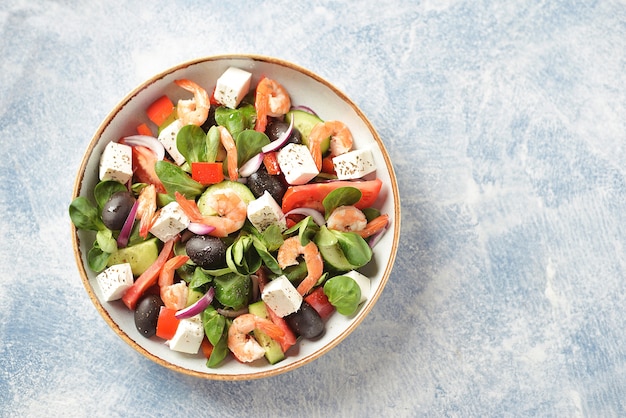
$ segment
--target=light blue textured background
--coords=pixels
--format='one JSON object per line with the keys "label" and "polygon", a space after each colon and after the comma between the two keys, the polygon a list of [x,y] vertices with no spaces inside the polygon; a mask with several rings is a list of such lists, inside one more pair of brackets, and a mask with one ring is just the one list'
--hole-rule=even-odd
{"label": "light blue textured background", "polygon": [[[626,2],[614,1],[338,1],[215,1],[87,2],[71,0],[3,0],[0,6],[0,271],[0,416],[357,416],[624,416],[626,412],[626,295],[624,281],[626,261]],[[287,375],[248,382],[220,382],[199,380],[169,371],[137,354],[110,330],[89,301],[74,265],[67,211],[75,174],[90,137],[112,107],[142,80],[181,61],[220,53],[253,53],[274,56],[305,66],[338,86],[359,105],[380,133],[396,166],[403,207],[401,243],[394,271],[376,307],[357,330],[327,355]]]}

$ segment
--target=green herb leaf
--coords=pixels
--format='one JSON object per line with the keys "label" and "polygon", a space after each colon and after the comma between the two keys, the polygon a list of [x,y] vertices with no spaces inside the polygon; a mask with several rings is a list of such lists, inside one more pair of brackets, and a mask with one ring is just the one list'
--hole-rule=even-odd
{"label": "green herb leaf", "polygon": [[112,231],[107,228],[103,228],[105,229],[99,230],[96,234],[96,241],[100,249],[104,252],[111,254],[117,251],[117,244],[116,240],[112,237]]}
{"label": "green herb leaf", "polygon": [[209,130],[206,135],[207,150],[206,153],[206,162],[215,162],[216,160],[221,140],[219,129],[214,124]]}
{"label": "green herb leaf", "polygon": [[232,273],[214,278],[215,294],[216,300],[224,306],[236,309],[240,308],[247,303],[251,290],[251,281],[249,276],[236,273]]}
{"label": "green herb leaf", "polygon": [[205,334],[210,343],[215,346],[221,338],[225,328],[226,320],[223,316],[219,314],[213,306],[209,306],[202,312],[201,317]]}
{"label": "green herb leaf", "polygon": [[270,143],[270,141],[266,134],[251,129],[247,129],[239,133],[235,138],[236,148],[237,148],[238,162],[239,167],[240,167],[251,158],[253,157],[262,151],[262,147]]}
{"label": "green herb leaf", "polygon": [[208,286],[205,286],[213,281],[213,277],[205,272],[199,267],[195,267],[190,281],[189,283],[189,287],[194,290],[203,289]]}
{"label": "green herb leaf", "polygon": [[353,205],[361,199],[362,193],[360,190],[354,187],[340,187],[330,192],[322,201],[325,211],[325,217],[328,218],[334,209],[341,206]]}
{"label": "green herb leaf", "polygon": [[353,314],[357,310],[361,296],[360,288],[353,278],[346,276],[336,276],[329,279],[324,285],[323,289],[330,302],[337,310],[340,314],[348,316]]}
{"label": "green herb leaf", "polygon": [[185,125],[179,131],[176,138],[176,146],[178,150],[185,158],[189,164],[193,162],[207,161],[208,146],[207,141],[207,136],[199,126],[193,125]]}
{"label": "green herb leaf", "polygon": [[236,138],[239,133],[246,129],[253,129],[256,118],[256,111],[253,105],[249,104],[246,104],[236,109],[232,109],[222,106],[216,108],[215,115],[216,124],[226,127],[233,137]]}
{"label": "green herb leaf", "polygon": [[106,228],[101,219],[101,214],[94,204],[85,197],[79,196],[72,201],[69,208],[69,212],[70,218],[76,228],[83,230],[89,230],[98,231]]}
{"label": "green herb leaf", "polygon": [[363,208],[362,211],[366,217],[367,222],[369,222],[381,215],[381,211],[375,208]]}
{"label": "green herb leaf", "polygon": [[99,208],[101,211],[106,203],[114,193],[122,191],[127,191],[126,186],[116,181],[110,180],[98,182],[94,188],[94,197]]}
{"label": "green herb leaf", "polygon": [[205,187],[201,183],[197,182],[190,177],[189,174],[176,165],[166,161],[157,161],[155,165],[155,170],[157,175],[163,184],[170,197],[174,195],[176,191],[182,194],[188,199],[192,199],[201,194]]}
{"label": "green herb leaf", "polygon": [[89,251],[87,255],[87,259],[88,263],[90,269],[97,273],[101,272],[106,268],[107,264],[110,254],[102,251],[97,244],[97,241],[95,241],[93,247]]}
{"label": "green herb leaf", "polygon": [[372,256],[372,249],[364,239],[359,235],[353,232],[344,232],[333,230],[329,230],[336,238],[338,244],[347,260],[356,268],[362,267],[370,261]]}
{"label": "green herb leaf", "polygon": [[279,265],[277,261],[262,241],[262,240],[255,236],[252,236],[252,242],[255,249],[265,265],[275,274],[282,274],[282,270]]}
{"label": "green herb leaf", "polygon": [[226,324],[220,338],[214,346],[210,356],[206,364],[208,368],[214,368],[218,366],[224,359],[228,355],[229,349],[228,351],[227,340],[228,330],[230,326],[230,321],[226,321]]}
{"label": "green herb leaf", "polygon": [[282,234],[281,229],[278,225],[273,224],[266,228],[261,235],[262,240],[267,250],[271,252],[277,251],[284,241]]}

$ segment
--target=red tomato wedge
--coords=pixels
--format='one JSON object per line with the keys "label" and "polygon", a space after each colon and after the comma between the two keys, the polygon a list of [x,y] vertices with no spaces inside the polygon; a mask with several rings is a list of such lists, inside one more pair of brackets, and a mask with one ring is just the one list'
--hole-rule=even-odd
{"label": "red tomato wedge", "polygon": [[304,300],[315,309],[322,319],[328,318],[335,310],[334,306],[330,303],[328,298],[324,292],[322,287],[318,287],[307,296],[306,296]]}
{"label": "red tomato wedge", "polygon": [[173,248],[176,238],[175,238],[165,243],[156,261],[143,273],[137,278],[131,287],[127,290],[122,298],[123,303],[130,309],[134,310],[139,299],[145,292],[149,288],[157,283],[160,272],[165,263],[171,256],[173,252]]}
{"label": "red tomato wedge", "polygon": [[163,339],[169,340],[173,338],[176,332],[178,325],[180,321],[175,315],[178,310],[163,307],[160,312],[158,317],[156,331],[156,336],[157,336]]}
{"label": "red tomato wedge", "polygon": [[341,187],[354,187],[360,190],[362,194],[361,199],[354,205],[360,209],[367,208],[372,206],[378,197],[382,184],[382,180],[378,179],[363,181],[350,181],[346,180],[334,181],[323,183],[315,183],[288,187],[282,201],[282,211],[286,213],[295,208],[302,207],[312,208],[323,212],[322,200],[332,191]]}
{"label": "red tomato wedge", "polygon": [[209,185],[218,183],[224,180],[223,168],[223,164],[220,162],[191,162],[191,169],[192,179],[204,185]]}
{"label": "red tomato wedge", "polygon": [[147,109],[146,112],[148,118],[158,126],[161,126],[174,110],[174,104],[165,94],[152,103]]}

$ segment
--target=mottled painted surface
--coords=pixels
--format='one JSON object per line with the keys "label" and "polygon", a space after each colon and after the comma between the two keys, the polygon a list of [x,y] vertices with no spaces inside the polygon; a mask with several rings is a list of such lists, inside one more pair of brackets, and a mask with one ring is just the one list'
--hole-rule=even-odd
{"label": "mottled painted surface", "polygon": [[[626,415],[626,295],[624,283],[626,251],[626,3],[622,1],[418,1],[302,2],[276,1],[261,7],[257,2],[180,1],[114,2],[4,0],[0,6],[0,142],[4,151],[0,163],[0,415],[5,416],[346,416],[613,416]],[[323,358],[293,372],[270,379],[235,383],[197,380],[166,370],[137,354],[110,330],[89,301],[74,265],[67,211],[75,174],[90,137],[112,106],[145,78],[181,61],[207,55],[242,52],[277,56],[308,68],[339,86],[361,107],[384,139],[398,173],[403,209],[401,245],[392,277],[378,303],[359,329]]]}

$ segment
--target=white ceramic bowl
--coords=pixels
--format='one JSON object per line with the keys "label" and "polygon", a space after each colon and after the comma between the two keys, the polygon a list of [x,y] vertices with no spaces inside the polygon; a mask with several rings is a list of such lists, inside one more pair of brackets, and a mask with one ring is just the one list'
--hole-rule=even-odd
{"label": "white ceramic bowl", "polygon": [[269,365],[263,360],[250,364],[241,364],[229,355],[219,368],[208,369],[203,355],[188,355],[170,350],[160,338],[146,339],[135,328],[133,314],[120,302],[103,302],[99,288],[95,283],[96,274],[87,267],[86,257],[95,236],[91,233],[77,230],[72,226],[73,245],[79,271],[88,294],[98,311],[117,334],[137,351],[155,362],[173,370],[198,377],[220,380],[239,380],[260,378],[287,372],[312,361],[332,349],[358,326],[376,303],[390,275],[397,250],[400,231],[400,204],[397,183],[389,156],[378,134],[362,112],[346,95],[312,72],[293,64],[278,59],[253,55],[226,55],[203,58],[183,63],[151,78],[132,91],[115,107],[98,128],[87,148],[76,178],[73,197],[85,196],[93,200],[92,191],[98,180],[99,158],[106,144],[135,133],[136,126],[147,121],[144,110],[161,95],[166,94],[174,101],[189,94],[172,83],[175,79],[185,78],[193,80],[209,91],[213,89],[215,81],[228,67],[234,66],[253,73],[252,87],[265,75],[280,82],[290,94],[293,105],[304,105],[316,110],[322,119],[337,119],[347,124],[353,133],[356,148],[371,146],[377,166],[376,176],[382,180],[383,187],[376,205],[381,211],[390,215],[391,223],[390,228],[375,247],[373,259],[362,272],[371,278],[371,293],[368,299],[351,318],[336,313],[327,321],[325,335],[317,341],[301,340],[287,352],[286,359],[274,365]]}

